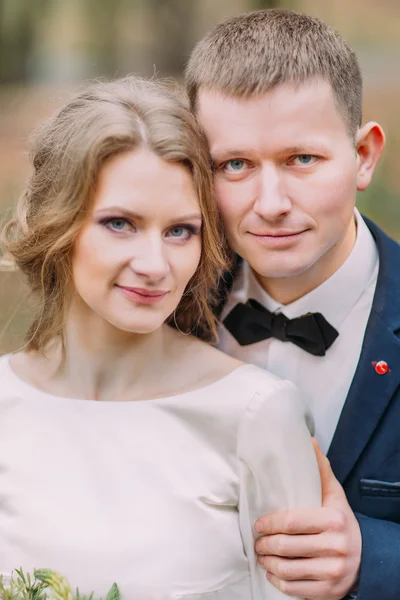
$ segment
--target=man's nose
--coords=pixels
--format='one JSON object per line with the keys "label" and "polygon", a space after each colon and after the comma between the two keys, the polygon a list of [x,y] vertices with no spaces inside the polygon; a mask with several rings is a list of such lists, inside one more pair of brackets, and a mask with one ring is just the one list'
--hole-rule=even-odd
{"label": "man's nose", "polygon": [[170,271],[170,267],[167,255],[167,251],[159,234],[145,236],[135,248],[135,255],[131,261],[131,267],[136,274],[153,282],[159,281],[165,277]]}
{"label": "man's nose", "polygon": [[254,210],[259,216],[268,221],[276,220],[290,212],[292,208],[292,203],[286,189],[284,178],[279,169],[276,165],[264,165],[259,173],[256,190],[256,196],[254,204]]}

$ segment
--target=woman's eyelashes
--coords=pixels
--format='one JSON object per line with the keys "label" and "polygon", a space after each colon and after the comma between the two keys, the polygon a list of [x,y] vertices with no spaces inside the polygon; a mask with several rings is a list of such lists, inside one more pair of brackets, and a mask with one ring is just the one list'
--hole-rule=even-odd
{"label": "woman's eyelashes", "polygon": [[166,235],[170,240],[182,241],[187,241],[191,239],[195,235],[199,235],[202,229],[191,224],[183,224],[181,225],[175,225],[167,230]]}
{"label": "woman's eyelashes", "polygon": [[[201,232],[201,227],[190,224],[176,224],[166,230],[164,236],[169,240],[181,242],[190,240],[195,235],[199,235]],[[137,229],[134,223],[127,219],[122,217],[109,217],[101,220],[99,225],[101,225],[110,231],[119,234],[136,232]]]}
{"label": "woman's eyelashes", "polygon": [[111,231],[115,232],[120,233],[135,231],[135,227],[133,223],[132,223],[127,219],[120,217],[110,217],[100,220],[100,224]]}

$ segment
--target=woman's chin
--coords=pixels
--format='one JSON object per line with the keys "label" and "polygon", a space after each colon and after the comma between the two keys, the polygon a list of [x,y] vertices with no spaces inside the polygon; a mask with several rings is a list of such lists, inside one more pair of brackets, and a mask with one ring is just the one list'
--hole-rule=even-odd
{"label": "woman's chin", "polygon": [[159,318],[157,319],[150,319],[127,320],[125,321],[120,319],[110,320],[109,323],[116,329],[129,334],[146,335],[152,334],[156,331],[164,324],[164,320]]}

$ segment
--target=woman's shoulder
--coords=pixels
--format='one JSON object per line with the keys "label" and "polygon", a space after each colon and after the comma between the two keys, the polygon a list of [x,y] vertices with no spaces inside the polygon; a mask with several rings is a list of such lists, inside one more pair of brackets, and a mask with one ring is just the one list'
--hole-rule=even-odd
{"label": "woman's shoulder", "polygon": [[[0,355],[0,374],[3,378],[10,370],[11,369],[10,364],[10,359],[12,355],[10,354]],[[3,381],[2,377],[1,379]]]}
{"label": "woman's shoulder", "polygon": [[291,382],[282,378],[267,370],[250,363],[245,363],[241,363],[242,368],[237,371],[243,383],[255,392],[263,392],[267,394],[287,390],[295,391],[296,389],[295,385]]}
{"label": "woman's shoulder", "polygon": [[207,387],[208,384],[219,383],[231,397],[240,395],[244,402],[258,393],[265,397],[290,390],[292,394],[296,394],[295,387],[291,382],[284,380],[270,372],[255,365],[243,362],[203,342],[197,340],[187,347],[185,354],[186,361],[185,368],[192,371],[188,366],[195,364],[197,377],[202,380],[203,387]]}
{"label": "woman's shoulder", "polygon": [[0,398],[7,396],[13,395],[17,393],[18,383],[17,377],[14,374],[10,364],[11,354],[8,354],[0,356]]}
{"label": "woman's shoulder", "polygon": [[[297,429],[299,423],[304,424],[312,435],[314,431],[314,421],[309,409],[295,384],[290,381],[281,378],[266,370],[254,365],[246,364],[236,372],[240,383],[240,387],[246,390],[247,399],[242,416],[242,424],[245,429],[253,430],[255,422],[257,428],[261,427],[266,435],[268,430],[286,431],[292,428]],[[239,382],[231,382],[238,388]]]}
{"label": "woman's shoulder", "polygon": [[[267,370],[255,365],[243,362],[229,356],[214,348],[210,348],[210,352],[204,356],[209,370],[213,375],[212,380],[217,383],[219,392],[218,397],[220,402],[228,405],[230,410],[234,410],[234,406],[243,414],[244,418],[255,418],[256,414],[262,412],[278,419],[295,418],[304,418],[309,419],[308,410],[301,398],[298,389],[291,381],[285,380]],[[215,388],[208,388],[209,390],[215,392]]]}
{"label": "woman's shoulder", "polygon": [[8,354],[0,356],[0,399],[12,396],[20,396],[18,397],[26,396],[31,390],[31,386],[21,378],[14,370],[12,363],[13,360],[17,362],[21,361],[22,352],[15,354]]}
{"label": "woman's shoulder", "polygon": [[269,371],[253,364],[241,362],[237,361],[230,371],[229,376],[225,378],[227,384],[236,389],[246,390],[246,395],[250,401],[253,398],[257,397],[265,401],[274,401],[278,397],[285,398],[287,402],[297,401],[298,395],[298,391],[296,387],[292,382],[285,380]]}
{"label": "woman's shoulder", "polygon": [[274,386],[281,387],[283,380],[271,373],[259,367],[242,361],[223,352],[219,349],[204,342],[196,339],[192,339],[182,352],[187,361],[185,367],[189,365],[195,364],[198,376],[202,378],[204,385],[220,380],[230,386],[230,380],[234,381],[234,385],[241,385],[248,386],[249,392],[251,388],[259,386],[264,387]]}

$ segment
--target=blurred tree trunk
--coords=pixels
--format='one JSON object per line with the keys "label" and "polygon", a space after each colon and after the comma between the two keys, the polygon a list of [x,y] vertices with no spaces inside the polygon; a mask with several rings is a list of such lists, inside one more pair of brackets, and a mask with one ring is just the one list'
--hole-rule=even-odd
{"label": "blurred tree trunk", "polygon": [[262,9],[275,8],[281,6],[282,6],[282,2],[278,0],[253,0],[252,4],[254,9]]}
{"label": "blurred tree trunk", "polygon": [[92,45],[91,49],[93,58],[98,65],[100,65],[100,69],[106,76],[115,76],[118,69],[118,63],[116,50],[117,46],[118,26],[118,21],[125,6],[124,0],[86,0],[80,4],[82,12],[86,16],[88,28],[88,37],[90,37]]}
{"label": "blurred tree trunk", "polygon": [[46,7],[46,0],[32,0],[28,4],[23,0],[0,0],[0,83],[11,83],[24,81],[28,78],[29,68],[29,62],[34,45],[35,37],[35,15],[41,14]]}
{"label": "blurred tree trunk", "polygon": [[259,9],[278,8],[280,7],[285,8],[297,9],[298,0],[252,0],[253,9]]}
{"label": "blurred tree trunk", "polygon": [[153,17],[154,54],[156,70],[161,76],[170,75],[180,75],[188,59],[193,43],[193,34],[192,27],[195,20],[197,11],[196,2],[177,0],[148,0],[146,4],[146,9]]}

